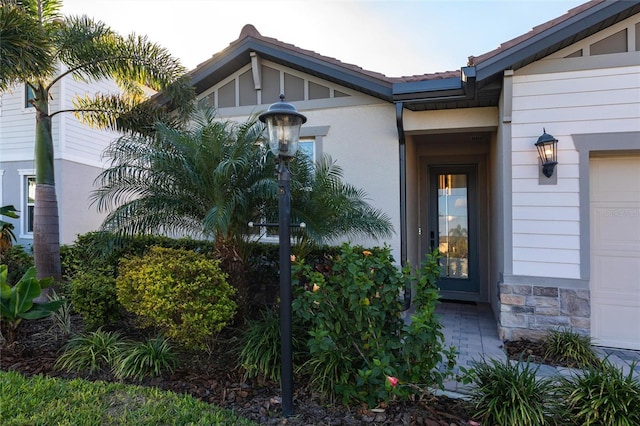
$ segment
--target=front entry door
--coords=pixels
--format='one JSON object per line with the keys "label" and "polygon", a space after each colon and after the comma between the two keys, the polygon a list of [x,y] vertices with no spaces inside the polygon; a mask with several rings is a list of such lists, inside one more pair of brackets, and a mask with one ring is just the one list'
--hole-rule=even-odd
{"label": "front entry door", "polygon": [[477,165],[455,165],[453,166],[433,166],[429,168],[429,181],[428,234],[430,249],[439,249],[440,257],[441,276],[438,284],[442,298],[460,300],[478,300],[480,283],[479,274],[478,235],[478,224]]}

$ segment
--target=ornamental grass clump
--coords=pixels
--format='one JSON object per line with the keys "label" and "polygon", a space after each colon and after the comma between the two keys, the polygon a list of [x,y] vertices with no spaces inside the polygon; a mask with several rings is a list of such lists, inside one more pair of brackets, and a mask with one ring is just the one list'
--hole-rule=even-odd
{"label": "ornamental grass clump", "polygon": [[143,342],[137,342],[128,344],[113,368],[114,375],[119,379],[130,378],[141,380],[145,377],[149,376],[153,377],[160,376],[164,371],[173,372],[177,364],[177,356],[173,351],[167,339],[162,337],[156,337]]}
{"label": "ornamental grass clump", "polygon": [[[418,277],[413,277],[408,268],[401,270],[395,265],[388,247],[367,250],[344,244],[339,254],[327,259],[326,265],[308,265],[301,261],[294,262],[293,272],[295,297],[293,308],[298,324],[309,333],[306,344],[307,360],[299,371],[307,375],[313,386],[327,396],[339,398],[346,402],[354,400],[366,402],[370,406],[395,398],[402,398],[440,386],[453,365],[453,350],[446,351],[441,327],[434,313],[438,295],[435,279],[438,275],[436,254],[428,255]],[[419,297],[416,303],[416,311],[410,324],[403,321],[400,294],[412,280],[416,280]],[[397,378],[396,386],[390,386],[388,377]],[[443,371],[437,370],[439,364],[444,366]]]}
{"label": "ornamental grass clump", "polygon": [[471,370],[467,371],[465,380],[473,383],[470,401],[474,418],[481,420],[481,424],[505,426],[517,425],[522,426],[537,426],[553,424],[555,413],[551,395],[553,388],[551,379],[536,379],[536,373],[539,366],[534,368],[527,362],[507,360],[503,362],[499,360],[492,359],[488,361],[474,361]]}
{"label": "ornamental grass clump", "polygon": [[237,306],[233,298],[235,290],[227,281],[227,275],[219,268],[219,262],[210,259],[201,254],[186,250],[152,247],[146,255],[122,260],[120,264],[120,274],[116,280],[117,298],[127,310],[136,314],[143,326],[155,327],[163,331],[164,335],[184,346],[193,349],[206,349],[212,342],[216,334],[234,318]]}
{"label": "ornamental grass clump", "polygon": [[116,364],[127,344],[120,333],[107,331],[98,328],[98,330],[74,337],[65,345],[63,354],[56,360],[55,367],[58,369],[92,374],[102,370],[109,370]]}
{"label": "ornamental grass clump", "polygon": [[632,364],[628,375],[605,359],[598,368],[590,367],[583,371],[577,372],[568,377],[562,377],[557,386],[555,395],[561,408],[560,424],[585,426],[592,425],[625,426],[640,425],[640,380],[632,374],[638,368],[636,363]]}
{"label": "ornamental grass clump", "polygon": [[581,368],[597,367],[600,363],[599,359],[593,351],[591,346],[592,342],[590,337],[576,333],[570,329],[565,328],[551,331],[544,340],[545,350],[545,358],[553,359],[565,364],[570,367]]}

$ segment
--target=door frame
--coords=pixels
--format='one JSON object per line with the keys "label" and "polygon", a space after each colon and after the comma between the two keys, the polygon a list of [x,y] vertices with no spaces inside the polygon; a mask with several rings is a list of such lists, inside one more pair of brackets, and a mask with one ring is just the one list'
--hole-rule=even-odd
{"label": "door frame", "polygon": [[[431,206],[430,193],[431,184],[430,179],[430,172],[431,168],[449,167],[454,168],[460,166],[475,166],[477,172],[476,176],[477,192],[476,200],[477,234],[475,250],[478,254],[478,277],[479,289],[478,293],[449,291],[440,291],[441,299],[462,301],[489,302],[489,286],[488,282],[490,257],[488,185],[487,170],[487,159],[485,155],[455,155],[457,156],[427,157],[420,157],[419,216],[420,259],[424,259],[424,255],[431,252],[429,215]],[[470,210],[475,206],[468,206]]]}

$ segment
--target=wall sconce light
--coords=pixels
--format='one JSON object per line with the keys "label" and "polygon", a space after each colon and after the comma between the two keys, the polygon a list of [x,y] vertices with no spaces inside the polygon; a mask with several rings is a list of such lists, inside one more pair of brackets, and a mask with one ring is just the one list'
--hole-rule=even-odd
{"label": "wall sconce light", "polygon": [[551,135],[547,134],[545,129],[543,127],[543,134],[538,139],[535,145],[537,148],[542,168],[542,172],[548,179],[553,175],[555,166],[557,165],[557,144],[558,140]]}

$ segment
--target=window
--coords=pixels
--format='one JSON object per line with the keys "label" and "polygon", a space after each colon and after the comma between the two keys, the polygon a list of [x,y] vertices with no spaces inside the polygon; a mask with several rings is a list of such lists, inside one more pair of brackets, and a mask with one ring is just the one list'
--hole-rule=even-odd
{"label": "window", "polygon": [[25,87],[24,108],[32,108],[34,107],[32,103],[30,102],[35,98],[35,94],[31,86],[30,85],[25,83],[24,87]]}
{"label": "window", "polygon": [[24,211],[28,214],[25,215],[25,227],[26,233],[33,233],[34,214],[35,204],[35,195],[36,181],[35,176],[26,176],[26,182],[27,194],[25,207]]}
{"label": "window", "polygon": [[314,164],[317,159],[315,143],[315,139],[299,139],[299,145],[298,150],[309,158]]}
{"label": "window", "polygon": [[35,191],[36,185],[35,170],[31,169],[20,169],[18,170],[21,180],[21,187],[20,218],[20,238],[32,238],[33,236],[34,215],[35,201]]}

